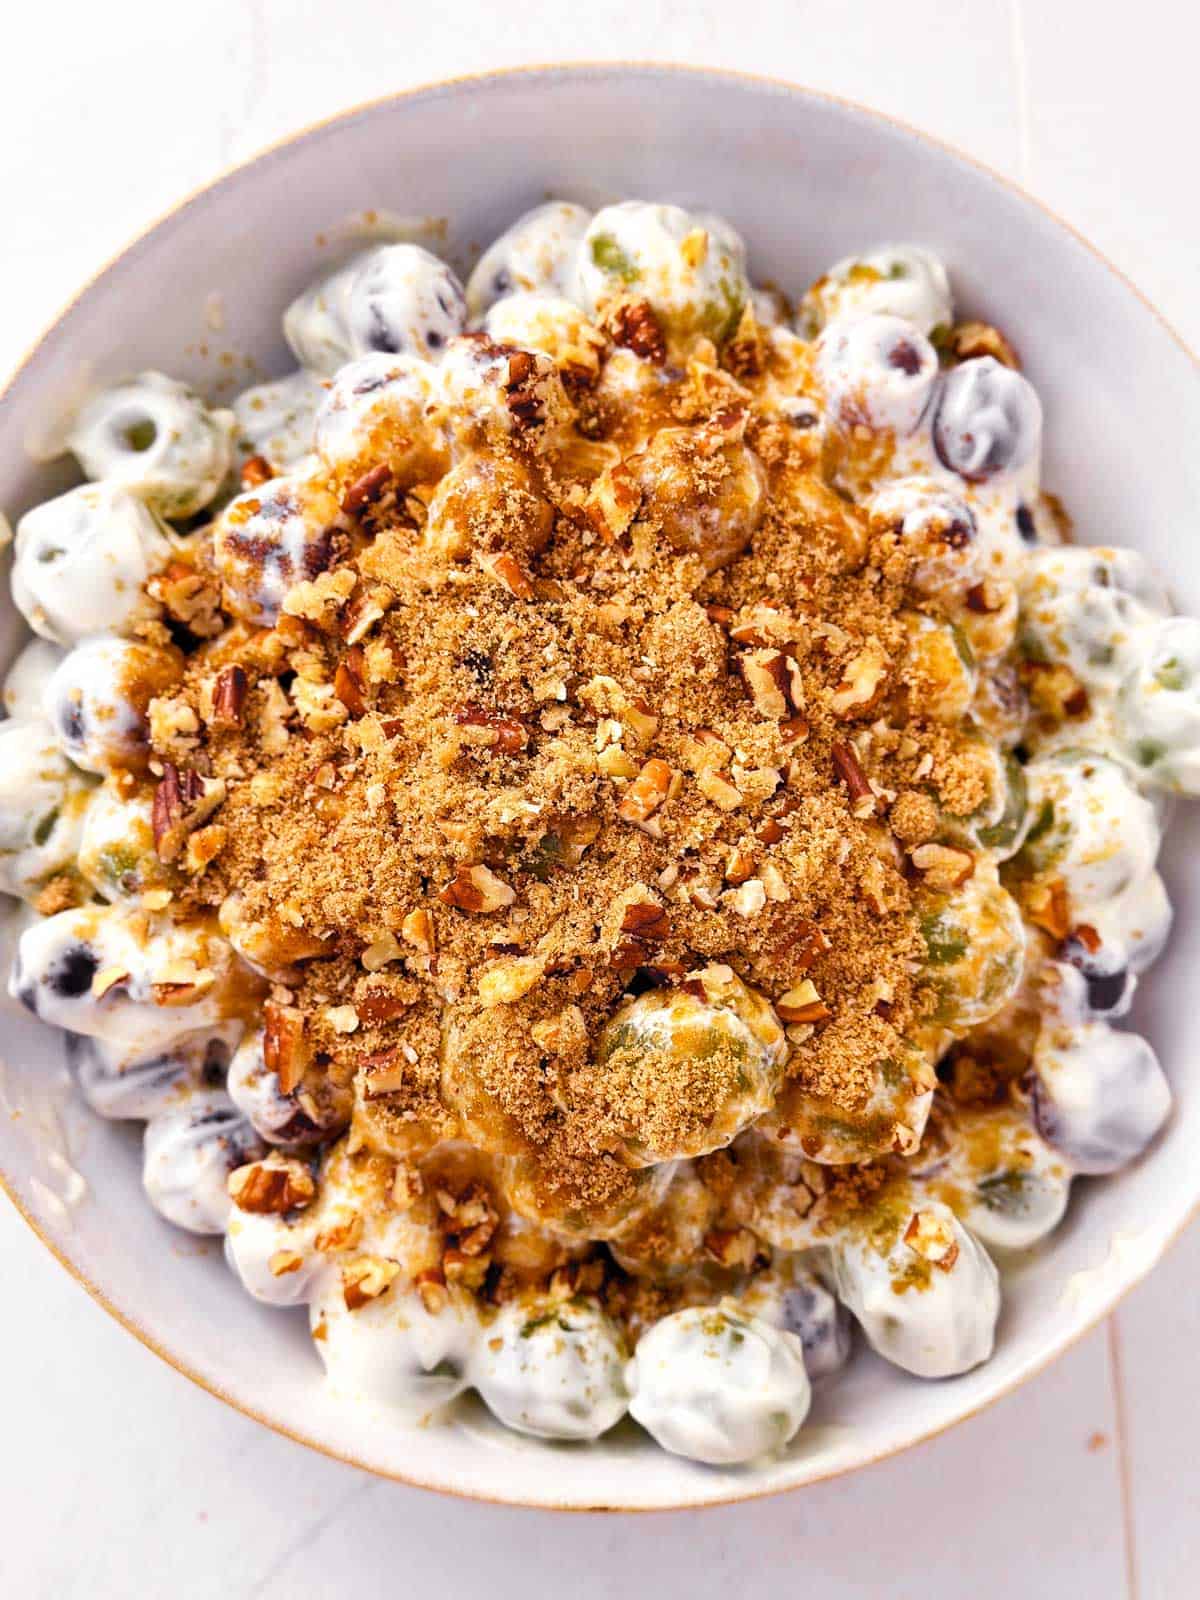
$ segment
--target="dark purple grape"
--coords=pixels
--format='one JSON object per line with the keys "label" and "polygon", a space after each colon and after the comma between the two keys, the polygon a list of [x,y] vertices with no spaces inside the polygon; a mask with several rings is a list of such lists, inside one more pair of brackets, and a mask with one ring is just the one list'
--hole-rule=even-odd
{"label": "dark purple grape", "polygon": [[1037,455],[1041,439],[1041,404],[1034,389],[1023,376],[989,356],[968,360],[944,375],[934,417],[933,442],[942,464],[969,481],[980,481],[1023,466]]}

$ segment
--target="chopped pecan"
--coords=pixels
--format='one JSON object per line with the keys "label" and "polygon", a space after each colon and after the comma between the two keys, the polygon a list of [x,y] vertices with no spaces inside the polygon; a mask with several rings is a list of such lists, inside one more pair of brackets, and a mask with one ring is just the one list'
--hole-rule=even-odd
{"label": "chopped pecan", "polygon": [[316,1187],[311,1170],[302,1162],[273,1153],[264,1160],[241,1166],[231,1173],[228,1180],[228,1192],[234,1203],[240,1210],[255,1214],[282,1213],[309,1205],[315,1197]]}
{"label": "chopped pecan", "polygon": [[514,349],[508,353],[507,375],[504,386],[508,410],[514,421],[521,428],[542,427],[548,419],[548,403],[547,379],[554,370],[547,358],[526,350]]}
{"label": "chopped pecan", "polygon": [[204,777],[192,770],[181,770],[171,762],[165,762],[163,775],[155,791],[152,806],[152,826],[158,857],[166,863],[175,860],[182,850],[188,834],[207,820],[225,799],[226,787],[224,780]]}
{"label": "chopped pecan", "polygon": [[489,913],[509,907],[516,898],[514,890],[483,864],[459,866],[453,880],[439,892],[438,899],[443,903],[471,913]]}
{"label": "chopped pecan", "polygon": [[476,552],[476,559],[486,575],[518,599],[529,600],[535,597],[535,587],[529,576],[510,552],[502,551],[498,553]]}
{"label": "chopped pecan", "polygon": [[448,1305],[449,1297],[444,1276],[439,1267],[420,1272],[415,1278],[414,1285],[426,1312],[431,1315],[437,1315]]}
{"label": "chopped pecan", "polygon": [[621,932],[647,942],[661,942],[670,936],[671,929],[670,918],[665,908],[655,902],[635,902],[625,907],[621,924]]}
{"label": "chopped pecan", "polygon": [[1021,897],[1027,917],[1057,940],[1064,940],[1070,931],[1071,925],[1070,907],[1066,884],[1062,878],[1056,878],[1049,882],[1033,882],[1024,886]]}
{"label": "chopped pecan", "polygon": [[376,989],[369,989],[356,1001],[355,1008],[361,1022],[368,1026],[395,1019],[408,1009],[409,1002],[400,998],[386,990]]}
{"label": "chopped pecan", "polygon": [[224,667],[218,675],[213,692],[213,723],[235,725],[240,724],[248,689],[248,676],[241,666],[235,664]]}
{"label": "chopped pecan", "polygon": [[350,515],[355,515],[380,498],[392,481],[392,468],[385,463],[378,463],[352,482],[341,497],[341,510]]}
{"label": "chopped pecan", "polygon": [[601,326],[616,345],[630,349],[635,355],[656,365],[664,364],[667,352],[666,343],[660,323],[648,301],[629,297],[620,297],[612,302],[605,310],[601,318]]}
{"label": "chopped pecan", "polygon": [[503,754],[517,754],[525,749],[529,738],[529,730],[520,718],[500,710],[470,703],[455,708],[452,714],[454,722],[460,726],[480,729],[493,736],[486,742]]}
{"label": "chopped pecan", "polygon": [[874,795],[869,782],[852,747],[845,742],[834,742],[831,747],[831,755],[836,772],[845,784],[853,807],[857,814],[860,804],[864,806],[868,800],[874,806]]}
{"label": "chopped pecan", "polygon": [[812,980],[805,979],[798,985],[781,996],[775,1003],[775,1009],[781,1021],[787,1024],[809,1024],[827,1020],[832,1017],[833,1011],[823,1002]]}
{"label": "chopped pecan", "polygon": [[260,453],[247,458],[242,464],[239,473],[241,487],[244,491],[259,487],[269,481],[274,475],[274,471],[269,461]]}
{"label": "chopped pecan", "polygon": [[363,1098],[367,1101],[377,1100],[400,1091],[404,1085],[407,1064],[400,1050],[395,1049],[364,1056],[361,1060]]}
{"label": "chopped pecan", "polygon": [[975,864],[974,857],[969,850],[928,842],[919,845],[911,851],[910,859],[927,884],[933,889],[954,889],[960,887],[973,875]]}
{"label": "chopped pecan", "polygon": [[839,718],[861,718],[873,712],[885,688],[891,664],[887,654],[877,640],[869,639],[858,653],[845,666],[840,684],[830,697],[830,708]]}
{"label": "chopped pecan", "polygon": [[364,1255],[347,1264],[342,1270],[341,1277],[344,1301],[348,1310],[355,1311],[385,1293],[400,1274],[399,1263],[386,1258]]}
{"label": "chopped pecan", "polygon": [[673,777],[672,770],[667,763],[657,758],[651,758],[644,765],[625,793],[618,808],[618,814],[622,820],[641,826],[648,822],[669,796]]}
{"label": "chopped pecan", "polygon": [[364,692],[364,654],[361,645],[353,645],[337,665],[334,678],[334,693],[353,718],[364,716],[367,708]]}
{"label": "chopped pecan", "polygon": [[433,955],[436,945],[435,927],[432,915],[427,909],[421,908],[407,914],[401,925],[401,933],[404,939],[426,955]]}
{"label": "chopped pecan", "polygon": [[968,321],[952,327],[946,339],[946,347],[957,360],[963,361],[984,356],[991,356],[1005,366],[1019,370],[1020,363],[1014,348],[1001,332],[993,326],[980,321]]}
{"label": "chopped pecan", "polygon": [[263,1060],[266,1068],[277,1075],[281,1094],[287,1095],[295,1090],[303,1078],[309,1059],[309,1050],[304,1014],[298,1009],[268,999],[263,1006],[264,1033],[263,1038]]}
{"label": "chopped pecan", "polygon": [[804,706],[803,682],[799,667],[794,658],[777,649],[756,648],[740,652],[737,664],[757,710],[765,718],[782,721],[795,716]]}
{"label": "chopped pecan", "polygon": [[931,1211],[917,1210],[913,1214],[903,1237],[906,1245],[930,1264],[945,1272],[950,1272],[959,1256],[959,1247],[949,1223]]}
{"label": "chopped pecan", "polygon": [[643,492],[627,463],[621,462],[602,471],[590,485],[585,504],[585,510],[590,520],[602,537],[609,542],[616,542],[626,533],[636,518],[643,499]]}
{"label": "chopped pecan", "polygon": [[515,1003],[540,982],[547,964],[546,956],[536,955],[505,957],[486,970],[478,979],[478,992],[481,1003],[486,1007]]}
{"label": "chopped pecan", "polygon": [[703,1237],[703,1246],[706,1254],[720,1265],[729,1268],[749,1269],[753,1264],[759,1250],[757,1236],[746,1227],[732,1229],[713,1229]]}

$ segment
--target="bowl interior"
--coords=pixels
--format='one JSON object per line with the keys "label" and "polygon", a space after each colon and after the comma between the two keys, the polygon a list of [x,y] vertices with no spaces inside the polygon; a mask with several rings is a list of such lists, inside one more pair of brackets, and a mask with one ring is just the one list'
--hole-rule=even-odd
{"label": "bowl interior", "polygon": [[[947,260],[960,308],[997,323],[1016,344],[1047,410],[1046,484],[1065,498],[1081,541],[1139,546],[1170,580],[1179,609],[1200,610],[1200,582],[1186,537],[1200,499],[1200,386],[1193,360],[1133,290],[1061,224],[985,171],[890,122],[797,89],[713,73],[605,66],[505,74],[400,96],[316,129],[242,168],[175,211],[94,280],[30,355],[0,405],[0,503],[11,517],[70,480],[41,457],[63,410],[87,381],[155,365],[220,397],[290,365],[278,330],[281,308],[379,212],[400,219],[461,267],[521,210],[550,195],[597,203],[630,195],[698,205],[727,214],[749,242],[753,277],[795,292],[837,257],[874,243],[913,239]],[[975,1411],[1066,1347],[1152,1265],[1200,1199],[1200,1087],[1191,1049],[1186,973],[1200,961],[1200,928],[1191,913],[1200,890],[1200,820],[1184,813],[1174,823],[1164,869],[1178,914],[1169,953],[1142,988],[1134,1021],[1156,1044],[1178,1093],[1175,1116],[1151,1155],[1119,1178],[1079,1185],[1067,1222],[1044,1251],[1010,1271],[998,1349],[989,1365],[955,1381],[929,1384],[904,1377],[865,1353],[819,1393],[812,1420],[782,1460],[753,1470],[714,1471],[665,1456],[627,1425],[593,1448],[550,1447],[515,1438],[468,1405],[448,1426],[405,1430],[327,1399],[302,1314],[267,1310],[239,1292],[214,1242],[196,1241],[160,1222],[140,1194],[138,1131],[99,1123],[78,1104],[65,1070],[63,1041],[10,1008],[5,1010],[0,1167],[15,1198],[64,1261],[163,1355],[226,1398],[288,1433],[375,1470],[438,1488],[523,1504],[647,1508],[722,1500],[804,1483],[890,1453]],[[23,630],[4,597],[0,649],[9,658]]]}

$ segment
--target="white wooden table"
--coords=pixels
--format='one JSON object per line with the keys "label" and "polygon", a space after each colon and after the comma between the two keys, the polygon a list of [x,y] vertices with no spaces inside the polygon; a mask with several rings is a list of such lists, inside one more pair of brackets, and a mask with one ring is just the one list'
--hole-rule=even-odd
{"label": "white wooden table", "polygon": [[[411,1593],[513,1597],[564,1585],[583,1600],[627,1594],[869,1596],[1004,1600],[1016,1594],[1183,1600],[1200,1592],[1200,1401],[1193,1375],[1200,1344],[1200,1228],[1114,1318],[1024,1391],[918,1451],[849,1479],[747,1507],[648,1518],[558,1517],[457,1503],[382,1483],[304,1451],[225,1409],[154,1359],[96,1308],[0,1201],[0,1483],[3,1487],[0,1594],[26,1600]],[[1184,133],[1195,126],[1194,58],[1200,27],[1176,0],[1142,0],[1119,28],[1093,0],[689,0],[592,0],[588,7],[475,0],[418,9],[399,0],[210,0],[188,7],[148,0],[106,0],[105,5],[24,7],[5,21],[6,82],[0,104],[0,186],[6,213],[0,367],[6,370],[81,279],[184,192],[275,138],[359,100],[445,76],[531,61],[651,57],[764,71],[867,102],[932,132],[1020,180],[1100,245],[1200,348],[1200,218]]]}

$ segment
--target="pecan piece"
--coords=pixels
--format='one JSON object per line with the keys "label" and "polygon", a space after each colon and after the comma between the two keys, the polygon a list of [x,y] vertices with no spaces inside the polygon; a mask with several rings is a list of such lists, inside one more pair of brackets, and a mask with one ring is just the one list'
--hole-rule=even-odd
{"label": "pecan piece", "polygon": [[601,326],[616,345],[630,349],[635,355],[655,365],[664,365],[667,352],[666,343],[661,326],[649,302],[644,299],[621,297],[610,304],[602,315]]}
{"label": "pecan piece", "polygon": [[802,676],[794,658],[777,649],[756,648],[740,652],[737,664],[757,710],[765,718],[781,721],[789,720],[804,708],[804,696]]}
{"label": "pecan piece", "polygon": [[400,1091],[403,1087],[407,1065],[401,1052],[397,1049],[366,1056],[361,1059],[362,1077],[362,1092],[365,1100],[370,1101],[380,1099]]}
{"label": "pecan piece", "polygon": [[498,553],[477,552],[476,560],[486,575],[516,598],[524,600],[534,599],[536,593],[532,580],[510,552],[502,551]]}
{"label": "pecan piece", "polygon": [[1070,905],[1065,881],[1060,877],[1048,882],[1035,882],[1026,886],[1022,898],[1027,918],[1060,942],[1067,937],[1071,927]]}
{"label": "pecan piece", "polygon": [[425,955],[433,955],[436,945],[436,933],[432,915],[427,909],[421,908],[408,913],[401,924],[401,936]]}
{"label": "pecan piece", "polygon": [[869,782],[851,745],[841,742],[834,742],[831,747],[831,755],[836,772],[845,784],[849,794],[853,810],[858,814],[860,806],[865,810],[870,801],[870,809],[874,808],[874,795]]}
{"label": "pecan piece", "polygon": [[270,481],[274,474],[274,470],[268,460],[261,453],[249,457],[242,463],[239,474],[241,489],[248,490],[258,487]]}
{"label": "pecan piece", "polygon": [[408,1002],[385,990],[369,989],[356,1003],[355,1008],[361,1023],[369,1026],[391,1020],[403,1014],[408,1008]]}
{"label": "pecan piece", "polygon": [[957,360],[963,361],[983,356],[991,356],[1005,366],[1019,370],[1020,363],[1013,346],[997,328],[981,321],[967,321],[951,328],[946,340],[946,347]]}
{"label": "pecan piece", "polygon": [[248,689],[248,678],[244,669],[237,664],[224,667],[218,675],[213,692],[213,723],[236,725],[240,724]]}
{"label": "pecan piece", "polygon": [[830,698],[830,708],[838,718],[862,718],[873,712],[885,688],[891,664],[887,654],[877,640],[869,638],[859,653],[845,665],[841,681]]}
{"label": "pecan piece", "polygon": [[724,347],[722,357],[724,368],[737,378],[755,378],[763,373],[765,362],[764,342],[751,302],[747,300],[735,331]]}
{"label": "pecan piece", "polygon": [[273,1154],[264,1160],[241,1166],[230,1174],[227,1186],[230,1197],[240,1210],[257,1214],[282,1213],[309,1205],[315,1197],[316,1188],[312,1173],[305,1164],[295,1159]]}
{"label": "pecan piece", "polygon": [[919,845],[911,851],[910,859],[925,881],[931,888],[943,890],[960,888],[973,874],[975,865],[974,857],[969,850],[927,842]]}
{"label": "pecan piece", "polygon": [[304,1015],[299,1009],[269,1000],[263,1006],[264,1033],[263,1038],[263,1061],[266,1068],[277,1075],[280,1091],[284,1095],[292,1093],[301,1081],[308,1063],[309,1053]]}
{"label": "pecan piece", "polygon": [[542,427],[548,421],[550,393],[549,378],[558,376],[556,370],[548,358],[526,350],[509,348],[507,363],[507,375],[503,385],[507,406],[515,424],[522,429]]}
{"label": "pecan piece", "polygon": [[152,805],[152,826],[158,857],[166,863],[176,859],[184,847],[188,834],[203,824],[216,810],[225,799],[226,787],[224,780],[207,778],[189,769],[181,770],[171,762],[165,762],[162,777],[156,788]]}
{"label": "pecan piece", "polygon": [[363,716],[367,708],[364,692],[364,653],[360,645],[353,645],[337,665],[334,677],[334,694],[354,719]]}
{"label": "pecan piece", "polygon": [[341,1276],[344,1302],[348,1310],[355,1311],[385,1293],[401,1272],[399,1264],[386,1258],[365,1255],[355,1259],[342,1269]]}
{"label": "pecan piece", "polygon": [[454,879],[439,892],[438,899],[443,903],[468,912],[485,914],[511,906],[516,897],[514,890],[483,864],[458,867]]}
{"label": "pecan piece", "polygon": [[648,822],[669,796],[673,777],[672,770],[667,763],[657,758],[651,758],[642,767],[636,778],[632,781],[618,807],[618,814],[622,820],[641,826]]}
{"label": "pecan piece", "polygon": [[392,480],[392,468],[385,463],[379,463],[361,475],[345,491],[341,500],[341,510],[350,515],[355,515],[380,498]]}
{"label": "pecan piece", "polygon": [[811,980],[805,979],[798,985],[784,994],[775,1003],[775,1010],[781,1021],[787,1024],[811,1024],[832,1018],[833,1012],[821,999],[815,986]]}
{"label": "pecan piece", "polygon": [[526,748],[529,736],[528,728],[519,717],[509,715],[500,710],[469,703],[455,708],[452,714],[454,722],[460,726],[481,729],[493,736],[485,742],[505,754],[517,754]]}
{"label": "pecan piece", "polygon": [[660,942],[670,937],[671,927],[670,918],[665,908],[655,902],[636,902],[626,906],[622,917],[621,932],[646,942]]}
{"label": "pecan piece", "polygon": [[918,1210],[914,1212],[903,1237],[906,1245],[930,1264],[945,1272],[950,1272],[959,1256],[959,1246],[948,1223],[929,1211]]}

